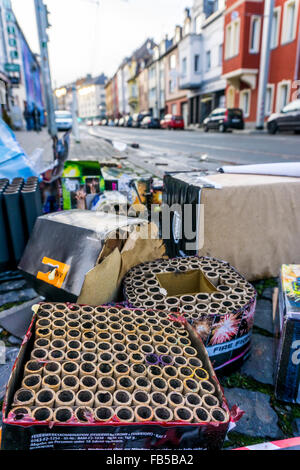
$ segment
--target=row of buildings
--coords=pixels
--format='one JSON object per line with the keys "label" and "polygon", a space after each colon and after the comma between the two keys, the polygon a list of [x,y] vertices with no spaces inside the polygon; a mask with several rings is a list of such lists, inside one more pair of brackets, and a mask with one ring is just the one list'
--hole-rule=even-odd
{"label": "row of buildings", "polygon": [[83,120],[96,119],[102,119],[106,117],[106,99],[105,86],[107,82],[107,78],[103,73],[97,77],[93,77],[89,74],[85,77],[77,80],[54,90],[55,104],[56,109],[61,110],[72,110],[73,96],[73,90],[75,90],[77,101],[77,113],[79,118]]}
{"label": "row of buildings", "polygon": [[[300,15],[299,0],[195,0],[191,9],[185,9],[182,25],[176,27],[172,38],[165,37],[158,45],[150,38],[129,57],[125,58],[113,76],[106,82],[106,110],[108,118],[118,118],[125,115],[137,113],[149,113],[158,119],[168,113],[182,115],[187,125],[200,125],[205,117],[214,109],[220,107],[238,107],[243,109],[245,120],[252,123],[256,122],[258,111],[262,104],[258,99],[259,80],[261,72],[266,69],[267,84],[264,98],[265,117],[274,112],[278,112],[286,104],[297,97],[297,93],[300,89]],[[271,17],[267,11],[271,4]]]}
{"label": "row of buildings", "polygon": [[42,124],[44,117],[44,104],[41,77],[40,65],[37,56],[31,50],[13,12],[10,0],[0,0],[0,117],[2,118],[15,129],[20,129],[24,127],[25,123],[23,116],[26,105],[29,112],[33,110],[34,106],[37,107],[40,113]]}

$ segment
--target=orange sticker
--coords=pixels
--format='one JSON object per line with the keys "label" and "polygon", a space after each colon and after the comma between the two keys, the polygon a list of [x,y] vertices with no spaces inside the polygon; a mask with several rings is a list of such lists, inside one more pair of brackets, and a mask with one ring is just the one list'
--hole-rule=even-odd
{"label": "orange sticker", "polygon": [[41,263],[48,266],[52,269],[46,273],[38,272],[37,279],[41,280],[58,288],[61,288],[68,272],[71,266],[60,262],[59,261],[44,257]]}

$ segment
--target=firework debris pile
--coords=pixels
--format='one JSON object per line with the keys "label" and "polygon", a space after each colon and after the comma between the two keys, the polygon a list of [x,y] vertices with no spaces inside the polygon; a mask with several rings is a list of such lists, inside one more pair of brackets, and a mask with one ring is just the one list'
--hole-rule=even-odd
{"label": "firework debris pile", "polygon": [[[225,343],[250,334],[253,324],[256,301],[256,292],[251,284],[226,262],[213,258],[185,257],[144,263],[131,269],[125,278],[124,283],[125,296],[129,305],[135,308],[152,308],[160,312],[178,313],[195,326],[203,341],[207,347]],[[224,359],[220,359],[220,365]]]}
{"label": "firework debris pile", "polygon": [[29,361],[25,365],[21,388],[16,391],[8,418],[13,422],[31,421],[64,423],[129,422],[155,422],[228,423],[229,419],[228,409],[220,398],[218,384],[204,365],[197,350],[193,345],[184,323],[179,319],[161,311],[124,309],[113,307],[95,307],[74,305],[43,303],[39,308],[35,325],[35,338]]}

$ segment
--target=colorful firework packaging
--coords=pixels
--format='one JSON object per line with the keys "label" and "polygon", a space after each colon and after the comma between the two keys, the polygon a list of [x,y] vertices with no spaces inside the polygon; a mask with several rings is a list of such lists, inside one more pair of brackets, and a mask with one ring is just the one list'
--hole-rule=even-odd
{"label": "colorful firework packaging", "polygon": [[3,409],[3,428],[2,449],[10,449],[13,441],[14,449],[89,449],[119,448],[162,449],[170,448],[193,449],[220,449],[230,422],[237,418],[236,410],[231,414],[202,342],[196,332],[182,317],[169,315],[161,311],[132,309],[104,306],[100,307],[80,306],[76,304],[43,303],[38,306],[9,381]]}
{"label": "colorful firework packaging", "polygon": [[191,323],[204,342],[213,365],[216,370],[221,369],[223,371],[240,366],[250,353],[251,336],[256,304],[256,292],[252,285],[248,282],[232,267],[228,263],[212,258],[187,257],[168,260],[159,260],[139,265],[130,270],[124,281],[124,292],[129,305],[136,308],[153,308],[160,311],[171,313],[178,313],[190,323]]}
{"label": "colorful firework packaging", "polygon": [[275,349],[276,358],[275,362],[276,366],[275,373],[275,393],[277,398],[287,402],[300,403],[300,265],[282,265],[280,273],[280,281],[279,298],[277,303],[275,325],[276,348]]}

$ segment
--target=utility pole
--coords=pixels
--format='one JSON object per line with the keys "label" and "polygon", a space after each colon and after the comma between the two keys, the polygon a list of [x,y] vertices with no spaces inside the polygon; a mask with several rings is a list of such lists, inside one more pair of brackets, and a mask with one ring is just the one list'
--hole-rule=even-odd
{"label": "utility pole", "polygon": [[257,112],[256,129],[264,129],[265,107],[265,99],[267,88],[268,79],[269,73],[270,51],[271,34],[272,26],[272,20],[274,5],[274,0],[265,0],[264,12],[263,21],[263,28],[261,48],[261,52],[259,74],[258,96],[257,107]]}
{"label": "utility pole", "polygon": [[76,85],[72,85],[72,112],[73,126],[72,128],[76,143],[80,143],[80,135],[78,121],[78,107],[77,96]]}
{"label": "utility pole", "polygon": [[43,2],[43,0],[35,0],[35,7],[38,30],[39,39],[40,45],[41,61],[41,65],[45,97],[46,101],[47,115],[48,130],[50,135],[54,138],[57,134],[57,128],[55,120],[55,113],[53,97],[51,78],[50,67],[49,62],[48,45],[49,39],[47,34],[47,30],[50,26],[48,19],[48,12],[47,7]]}

